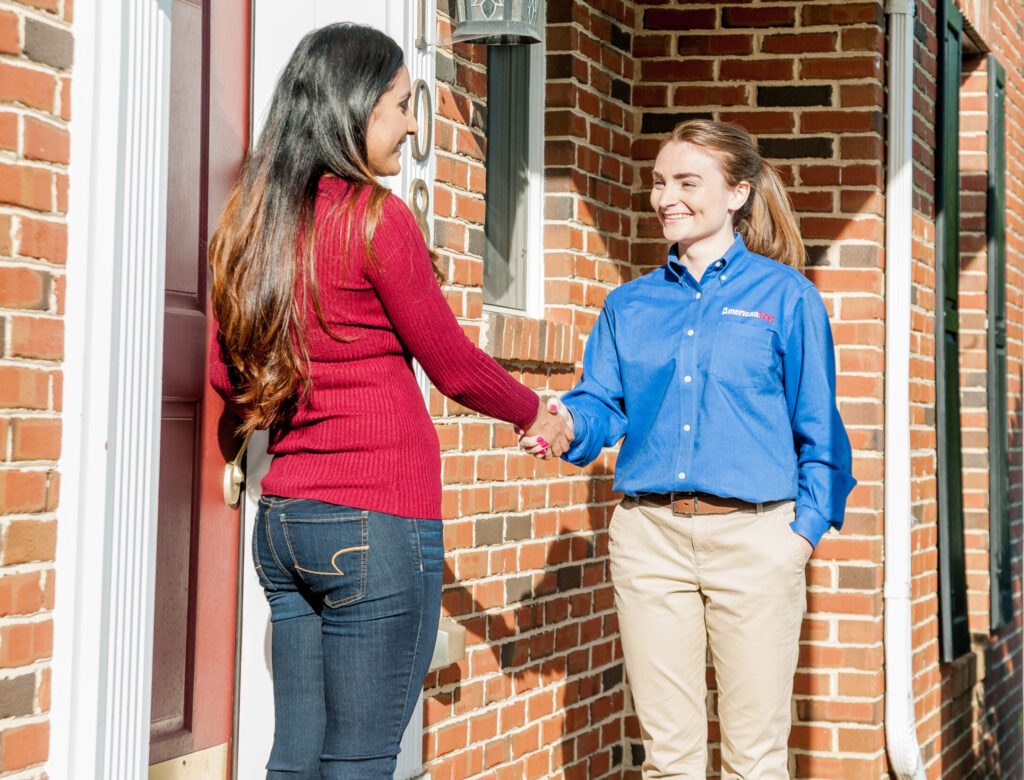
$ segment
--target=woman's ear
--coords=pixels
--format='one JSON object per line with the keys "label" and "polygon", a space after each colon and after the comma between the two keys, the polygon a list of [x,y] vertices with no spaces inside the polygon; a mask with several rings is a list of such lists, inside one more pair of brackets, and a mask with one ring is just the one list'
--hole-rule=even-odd
{"label": "woman's ear", "polygon": [[751,193],[751,187],[748,181],[741,181],[730,191],[729,202],[729,209],[734,212],[739,211],[746,203]]}

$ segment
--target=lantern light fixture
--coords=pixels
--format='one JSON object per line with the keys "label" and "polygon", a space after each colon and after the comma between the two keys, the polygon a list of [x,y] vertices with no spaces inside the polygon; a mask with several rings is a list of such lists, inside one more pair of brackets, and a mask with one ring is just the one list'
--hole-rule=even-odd
{"label": "lantern light fixture", "polygon": [[473,42],[490,45],[528,44],[539,43],[542,39],[542,20],[540,10],[542,0],[456,0],[457,23],[452,36],[452,42]]}

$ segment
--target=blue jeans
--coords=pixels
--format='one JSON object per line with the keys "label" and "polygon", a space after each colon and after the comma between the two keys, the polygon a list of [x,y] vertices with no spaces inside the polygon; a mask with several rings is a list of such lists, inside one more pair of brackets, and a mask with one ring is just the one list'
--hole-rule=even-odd
{"label": "blue jeans", "polygon": [[434,648],[439,616],[444,552],[441,521],[411,519],[315,501],[267,496],[260,501],[253,538],[253,558],[271,610],[275,735],[267,770],[267,780],[392,778],[401,738],[416,705]]}

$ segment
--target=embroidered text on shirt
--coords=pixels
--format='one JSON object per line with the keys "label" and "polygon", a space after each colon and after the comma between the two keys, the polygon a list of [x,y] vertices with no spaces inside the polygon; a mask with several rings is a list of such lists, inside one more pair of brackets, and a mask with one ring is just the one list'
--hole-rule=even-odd
{"label": "embroidered text on shirt", "polygon": [[743,308],[723,307],[721,314],[726,315],[737,316],[746,318],[749,317],[756,317],[767,322],[774,322],[776,316],[759,311],[749,311]]}

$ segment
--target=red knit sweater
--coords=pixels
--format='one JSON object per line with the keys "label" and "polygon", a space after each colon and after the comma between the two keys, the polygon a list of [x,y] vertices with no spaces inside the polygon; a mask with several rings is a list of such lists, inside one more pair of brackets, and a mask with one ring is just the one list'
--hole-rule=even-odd
{"label": "red knit sweater", "polygon": [[[460,328],[437,284],[421,232],[406,204],[392,194],[386,200],[373,244],[380,268],[364,256],[361,230],[353,230],[354,239],[345,246],[335,206],[352,194],[353,186],[340,178],[322,178],[316,207],[318,284],[324,317],[335,333],[354,340],[337,342],[324,332],[310,306],[306,327],[313,390],[289,423],[271,431],[272,465],[261,483],[264,494],[317,500],[415,518],[441,518],[440,452],[437,436],[409,361],[415,357],[439,391],[471,409],[525,428],[537,415],[538,397],[534,392],[510,377],[493,359],[473,345]],[[227,370],[216,347],[211,350],[211,383],[226,398],[231,392]],[[369,194],[364,191],[356,203],[356,226]]]}

